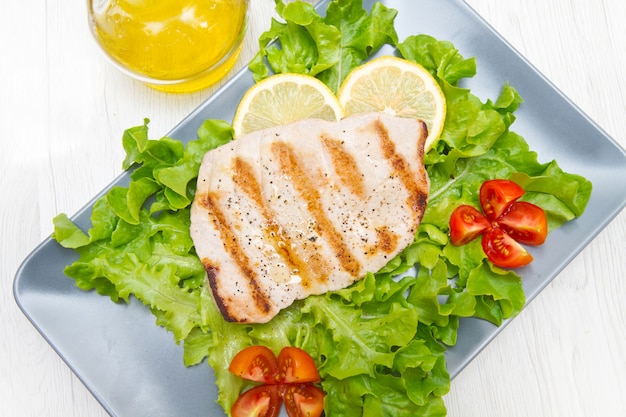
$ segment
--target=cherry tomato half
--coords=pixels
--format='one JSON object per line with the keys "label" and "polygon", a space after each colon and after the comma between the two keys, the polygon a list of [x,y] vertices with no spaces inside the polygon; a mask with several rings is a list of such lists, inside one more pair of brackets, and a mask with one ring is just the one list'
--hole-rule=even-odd
{"label": "cherry tomato half", "polygon": [[264,346],[250,346],[239,352],[232,361],[229,367],[230,372],[247,380],[264,383],[240,394],[230,410],[233,417],[275,417],[279,415],[283,400],[289,417],[318,417],[323,413],[324,395],[322,390],[310,384],[321,380],[314,361],[306,351],[295,347],[284,347],[277,358],[271,350]]}
{"label": "cherry tomato half", "polygon": [[525,202],[515,202],[506,213],[499,218],[497,222],[513,239],[520,243],[530,245],[540,245],[544,243],[548,232],[547,218],[543,209],[531,203]]}
{"label": "cherry tomato half", "polygon": [[493,227],[484,233],[482,239],[482,247],[489,260],[495,265],[505,268],[516,268],[524,266],[530,263],[533,259],[532,255],[503,230],[501,227]]}
{"label": "cherry tomato half", "polygon": [[282,403],[281,396],[277,385],[260,385],[243,392],[234,403],[231,409],[231,415],[234,417],[275,417],[279,416]]}
{"label": "cherry tomato half", "polygon": [[500,179],[485,181],[481,186],[479,193],[479,198],[482,209],[486,216],[490,220],[497,220],[509,208],[511,204],[519,198],[525,193],[524,189],[513,181]]}
{"label": "cherry tomato half", "polygon": [[450,238],[453,245],[462,245],[468,243],[477,237],[490,227],[491,225],[487,218],[474,207],[467,205],[460,205],[453,212],[450,219]]}
{"label": "cherry tomato half", "polygon": [[320,378],[317,368],[313,359],[306,351],[296,347],[284,347],[279,354],[278,359],[278,371],[277,380],[282,383],[296,383],[319,382]]}
{"label": "cherry tomato half", "polygon": [[282,386],[284,390],[282,395],[287,413],[289,417],[318,417],[322,414],[324,406],[324,392],[316,386],[309,384],[287,384]]}
{"label": "cherry tomato half", "polygon": [[270,349],[264,346],[250,346],[237,353],[233,359],[229,367],[229,371],[235,375],[247,380],[269,384],[275,384],[277,380],[278,363],[274,354]]}

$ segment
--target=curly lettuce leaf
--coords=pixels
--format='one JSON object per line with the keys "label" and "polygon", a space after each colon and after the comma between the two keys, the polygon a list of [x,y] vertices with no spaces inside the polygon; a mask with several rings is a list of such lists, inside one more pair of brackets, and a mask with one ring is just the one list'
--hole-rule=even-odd
{"label": "curly lettuce leaf", "polygon": [[314,76],[338,63],[340,59],[340,46],[341,33],[336,27],[326,24],[316,11],[312,5],[302,2],[295,2],[285,5],[281,0],[276,1],[276,10],[283,22],[273,19],[270,29],[262,34],[259,39],[259,45],[260,49],[249,65],[255,79],[257,81],[269,75],[271,68],[272,73],[281,73],[290,72]]}
{"label": "curly lettuce leaf", "polygon": [[377,51],[384,45],[396,46],[398,39],[393,23],[397,14],[397,10],[389,8],[378,2],[373,5],[369,16],[362,6],[362,1],[343,0],[329,3],[326,13],[325,22],[339,29],[341,35],[340,52],[340,59],[337,64],[320,73],[317,77],[328,85],[336,93],[347,75],[355,68]]}
{"label": "curly lettuce leaf", "polygon": [[115,187],[107,197],[118,216],[133,224],[137,224],[139,212],[148,198],[154,195],[155,201],[151,202],[150,213],[166,210],[178,210],[187,207],[191,202],[192,194],[195,186],[192,182],[197,176],[202,157],[207,151],[232,140],[232,129],[227,122],[218,120],[206,120],[198,131],[198,140],[190,141],[185,149],[181,141],[165,137],[158,140],[147,140],[149,119],[145,119],[143,125],[127,129],[123,134],[122,141],[127,155],[123,162],[123,168],[128,169],[137,166],[131,174],[131,182],[128,188]]}
{"label": "curly lettuce leaf", "polygon": [[249,67],[256,81],[266,77],[272,73],[280,73],[291,72],[316,76],[327,84],[333,91],[337,91],[342,81],[349,72],[386,44],[395,45],[398,40],[393,22],[398,11],[386,7],[381,3],[375,3],[369,15],[363,8],[361,0],[337,0],[329,3],[325,18],[321,17],[312,5],[298,1],[285,4],[280,0],[276,0],[276,10],[283,22],[273,19],[271,28],[260,36],[259,43],[260,50],[250,63]]}
{"label": "curly lettuce leaf", "polygon": [[[143,125],[131,128],[124,133],[123,142],[127,155],[123,166],[139,165],[132,173],[128,188],[116,186],[94,204],[90,218],[92,226],[85,233],[63,213],[53,218],[54,228],[53,237],[64,247],[74,249],[79,255],[78,260],[65,268],[65,274],[74,279],[78,287],[85,290],[94,290],[114,300],[129,302],[130,297],[134,296],[149,307],[157,318],[157,323],[172,332],[176,341],[182,341],[197,327],[205,327],[205,316],[201,307],[204,298],[201,293],[203,287],[205,271],[195,252],[190,235],[189,203],[194,188],[189,185],[197,175],[202,157],[206,151],[232,139],[232,129],[224,121],[206,121],[199,132],[197,140],[190,141],[186,148],[179,142],[169,138],[147,140],[147,119]],[[182,205],[174,204],[168,193],[186,199],[187,203]],[[159,206],[159,211],[150,210],[145,206]]]}

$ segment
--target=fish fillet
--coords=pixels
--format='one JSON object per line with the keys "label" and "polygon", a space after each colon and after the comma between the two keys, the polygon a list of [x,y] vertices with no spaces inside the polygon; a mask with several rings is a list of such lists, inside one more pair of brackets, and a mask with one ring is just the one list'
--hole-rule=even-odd
{"label": "fish fillet", "polygon": [[337,122],[308,119],[255,132],[208,152],[204,157],[199,171],[196,194],[191,209],[191,235],[198,255],[204,265],[215,302],[226,320],[244,323],[261,323],[269,321],[282,309],[310,295],[344,288],[364,277],[367,272],[376,272],[412,242],[426,206],[429,184],[423,162],[424,143],[427,135],[426,125],[417,119],[400,118],[381,113],[365,113],[347,117]]}

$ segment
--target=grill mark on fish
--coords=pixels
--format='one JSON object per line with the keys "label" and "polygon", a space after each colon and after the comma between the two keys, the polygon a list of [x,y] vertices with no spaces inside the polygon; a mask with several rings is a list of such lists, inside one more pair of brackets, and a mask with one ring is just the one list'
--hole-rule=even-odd
{"label": "grill mark on fish", "polygon": [[323,207],[321,203],[321,197],[315,184],[310,180],[309,175],[303,168],[306,164],[297,155],[291,146],[283,142],[277,141],[271,144],[271,152],[277,158],[281,171],[289,177],[294,187],[304,201],[309,212],[313,217],[317,224],[317,232],[327,240],[342,268],[353,276],[357,276],[361,268],[360,264],[354,257],[345,242],[341,233],[337,230],[332,222],[326,215]]}
{"label": "grill mark on fish", "polygon": [[[200,205],[207,210],[207,214],[220,234],[220,237],[226,251],[231,257],[247,281],[252,297],[254,303],[258,310],[267,313],[271,310],[271,305],[269,299],[264,293],[259,283],[258,276],[249,259],[241,245],[237,234],[228,227],[229,222],[217,203],[218,197],[212,193],[208,193],[200,198]],[[215,269],[211,268],[207,271],[207,277],[217,299],[219,299],[219,283],[217,281],[217,274]],[[216,302],[219,304],[228,305],[228,300],[220,300]],[[227,311],[227,317],[233,316]]]}
{"label": "grill mark on fish", "polygon": [[237,157],[234,162],[234,182],[254,203],[260,211],[264,219],[263,231],[266,243],[270,244],[288,267],[290,271],[297,271],[297,275],[301,278],[301,285],[309,289],[313,283],[326,282],[328,278],[328,267],[325,261],[315,253],[315,249],[307,245],[301,248],[309,262],[299,256],[288,236],[284,232],[284,228],[275,221],[275,211],[268,205],[263,196],[261,187],[254,174],[253,167],[241,158]]}
{"label": "grill mark on fish", "polygon": [[[387,130],[379,119],[374,122],[374,127],[380,142],[381,148],[384,154],[393,170],[392,174],[398,177],[408,192],[409,197],[407,202],[412,209],[414,213],[420,220],[427,202],[427,195],[423,194],[425,178],[416,176],[412,171],[409,164],[402,155],[396,152],[394,144],[390,138]],[[423,158],[423,147],[419,152],[419,157]],[[423,129],[426,129],[426,125],[420,121]]]}
{"label": "grill mark on fish", "polygon": [[363,182],[363,175],[359,168],[353,155],[346,150],[343,141],[322,135],[321,140],[328,155],[330,155],[336,173],[340,182],[359,198],[365,199],[365,190]]}
{"label": "grill mark on fish", "polygon": [[[218,295],[218,289],[217,280],[219,273],[220,269],[216,262],[212,261],[207,258],[203,258],[202,263],[206,271],[209,284],[213,293]],[[226,321],[236,321],[236,318],[229,312],[228,305],[233,301],[229,298],[225,299],[221,297],[214,297],[215,302],[220,312]]]}
{"label": "grill mark on fish", "polygon": [[391,231],[387,226],[383,226],[376,229],[378,249],[386,253],[392,253],[396,249],[399,238],[399,236]]}

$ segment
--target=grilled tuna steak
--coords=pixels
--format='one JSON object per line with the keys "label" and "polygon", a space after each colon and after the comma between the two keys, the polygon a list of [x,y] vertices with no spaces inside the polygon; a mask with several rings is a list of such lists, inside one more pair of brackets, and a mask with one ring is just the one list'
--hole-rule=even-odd
{"label": "grilled tuna steak", "polygon": [[196,195],[191,210],[191,233],[197,253],[205,267],[215,301],[227,321],[265,323],[297,299],[346,287],[370,272],[376,272],[412,241],[425,209],[429,186],[423,163],[423,148],[427,133],[425,124],[415,119],[399,118],[381,113],[367,113],[350,116],[336,123],[309,119],[252,133],[209,152],[204,156],[199,173]]}

